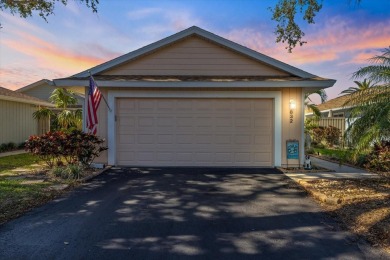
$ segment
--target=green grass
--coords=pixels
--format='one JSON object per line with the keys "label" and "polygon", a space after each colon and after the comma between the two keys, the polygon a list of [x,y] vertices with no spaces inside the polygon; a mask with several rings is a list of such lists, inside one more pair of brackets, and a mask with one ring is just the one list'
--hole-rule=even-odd
{"label": "green grass", "polygon": [[344,158],[347,159],[352,157],[352,153],[354,153],[350,150],[332,149],[326,148],[314,148],[315,154],[319,154],[325,156],[336,159]]}
{"label": "green grass", "polygon": [[[0,157],[0,224],[4,223],[9,220],[19,216],[25,212],[37,206],[39,206],[49,201],[59,194],[60,192],[47,189],[51,185],[53,185],[53,181],[36,182],[25,183],[26,180],[33,180],[39,176],[33,175],[35,178],[28,178],[26,173],[30,173],[35,169],[41,169],[45,166],[42,160],[38,157],[34,155],[26,153],[26,154],[13,155],[4,157]],[[11,171],[16,169],[16,171]]]}
{"label": "green grass", "polygon": [[0,224],[4,223],[9,220],[19,216],[25,212],[37,206],[43,205],[45,203],[49,201],[59,194],[60,192],[46,189],[53,183],[48,182],[46,183],[22,184],[23,180],[15,179],[8,179],[5,177],[0,177]]}
{"label": "green grass", "polygon": [[0,157],[0,175],[8,172],[13,169],[20,168],[33,169],[34,167],[30,165],[37,164],[41,164],[44,162],[38,158],[40,157],[27,153],[23,154],[21,154],[8,156],[4,157]]}

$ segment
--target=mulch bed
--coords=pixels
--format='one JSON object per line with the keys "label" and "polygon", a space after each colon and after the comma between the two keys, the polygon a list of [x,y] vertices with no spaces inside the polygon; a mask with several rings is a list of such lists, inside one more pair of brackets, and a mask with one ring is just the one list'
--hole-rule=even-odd
{"label": "mulch bed", "polygon": [[352,232],[365,238],[374,246],[381,247],[390,254],[390,178],[383,176],[381,178],[369,179],[349,179],[319,180],[301,181],[300,185],[320,203],[323,208],[333,216],[341,220],[344,226]]}

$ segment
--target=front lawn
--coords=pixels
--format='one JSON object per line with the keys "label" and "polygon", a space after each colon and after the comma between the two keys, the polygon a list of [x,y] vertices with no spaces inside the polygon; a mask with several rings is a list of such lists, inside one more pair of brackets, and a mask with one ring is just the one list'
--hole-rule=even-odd
{"label": "front lawn", "polygon": [[0,157],[0,175],[7,174],[12,174],[12,170],[16,169],[17,168],[24,168],[30,170],[39,167],[39,165],[43,165],[43,161],[42,161],[36,156],[28,153],[24,153],[24,154],[13,155],[4,157]]}
{"label": "front lawn", "polygon": [[25,212],[37,206],[39,206],[49,201],[61,193],[62,192],[51,188],[54,185],[61,184],[65,181],[49,178],[46,173],[45,166],[41,160],[37,156],[29,154],[20,154],[0,158],[0,224],[4,223],[9,220],[19,216]]}

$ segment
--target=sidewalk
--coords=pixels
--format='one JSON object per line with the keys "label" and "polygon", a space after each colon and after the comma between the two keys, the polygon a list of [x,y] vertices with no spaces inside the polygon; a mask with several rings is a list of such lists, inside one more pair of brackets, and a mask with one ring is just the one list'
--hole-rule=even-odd
{"label": "sidewalk", "polygon": [[334,172],[326,172],[304,173],[284,173],[289,177],[295,180],[303,180],[326,179],[340,179],[346,178],[344,179],[351,178],[377,178],[378,176],[377,174],[371,173],[364,170],[343,165],[340,166],[339,164],[320,159],[319,158],[311,157],[312,165],[324,168]]}
{"label": "sidewalk", "polygon": [[14,151],[7,152],[1,153],[0,152],[0,157],[4,157],[14,155],[26,153],[28,152],[24,150],[16,150]]}

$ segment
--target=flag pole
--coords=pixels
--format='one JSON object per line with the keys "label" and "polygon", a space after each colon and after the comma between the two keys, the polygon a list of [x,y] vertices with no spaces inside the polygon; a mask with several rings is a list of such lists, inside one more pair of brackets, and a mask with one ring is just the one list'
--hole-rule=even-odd
{"label": "flag pole", "polygon": [[[108,104],[108,103],[105,98],[103,94],[101,95],[103,99],[106,104],[106,105],[108,108],[111,113],[112,111],[112,110]],[[95,83],[96,87],[98,87],[92,75],[91,71],[89,71],[90,76]]]}

